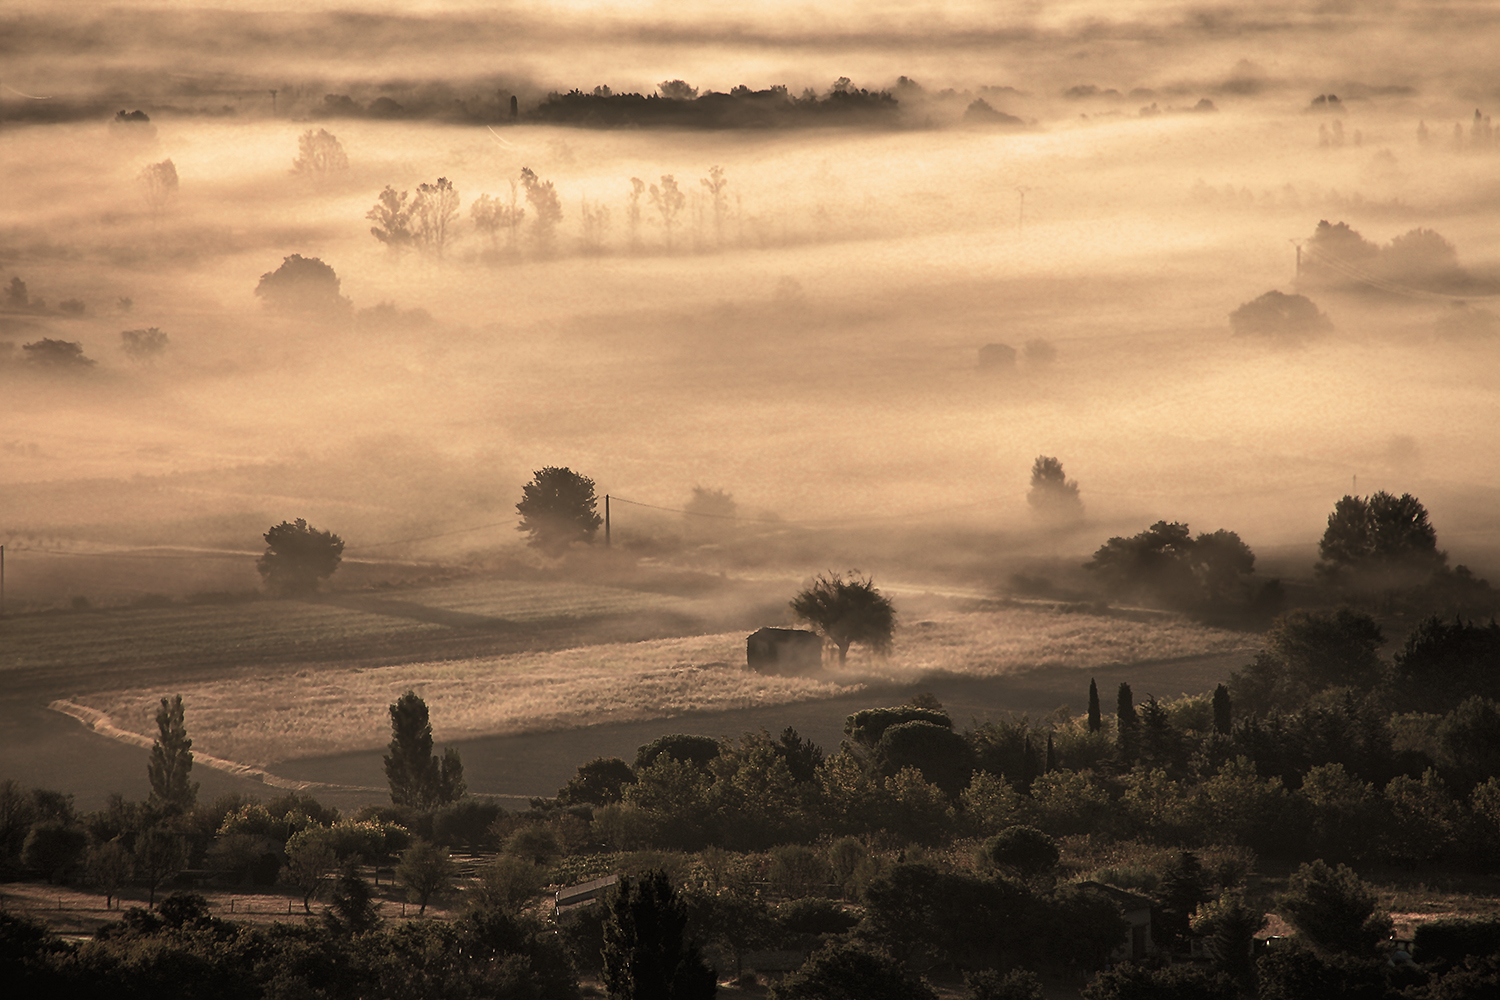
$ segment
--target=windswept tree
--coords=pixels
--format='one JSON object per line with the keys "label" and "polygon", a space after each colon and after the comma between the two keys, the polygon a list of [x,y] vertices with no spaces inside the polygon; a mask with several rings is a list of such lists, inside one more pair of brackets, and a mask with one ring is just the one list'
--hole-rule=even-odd
{"label": "windswept tree", "polygon": [[840,573],[820,574],[789,603],[796,618],[809,623],[838,649],[840,666],[846,662],[849,646],[855,642],[863,643],[880,655],[890,650],[896,622],[894,606],[873,584],[872,578],[851,569],[847,579]]}
{"label": "windswept tree", "polygon": [[673,234],[677,223],[677,219],[686,202],[686,198],[672,175],[661,175],[660,185],[652,184],[649,189],[649,199],[659,213],[665,236],[666,248],[672,250],[674,243]]}
{"label": "windswept tree", "polygon": [[1073,522],[1082,518],[1083,506],[1079,496],[1079,485],[1076,480],[1067,479],[1060,460],[1050,456],[1037,456],[1033,464],[1027,500],[1034,513],[1047,520],[1056,523]]}
{"label": "windswept tree", "polygon": [[320,581],[331,576],[340,564],[345,543],[340,537],[328,531],[317,531],[299,517],[295,522],[283,522],[271,528],[263,535],[268,550],[257,560],[257,568],[269,588],[275,593],[291,596],[315,592]]}
{"label": "windswept tree", "polygon": [[441,759],[433,754],[433,736],[427,704],[414,690],[409,690],[389,707],[392,735],[384,762],[393,804],[425,810],[459,800],[466,791],[460,754],[449,746]]}
{"label": "windswept tree", "polygon": [[523,498],[515,505],[521,519],[517,529],[529,535],[527,544],[552,556],[560,555],[574,542],[591,542],[603,520],[596,512],[595,481],[565,467],[545,467],[535,471],[532,480],[523,487]]}
{"label": "windswept tree", "polygon": [[442,258],[451,239],[457,221],[460,198],[452,183],[441,176],[436,182],[419,184],[416,195],[411,204],[409,224],[413,243],[421,253],[438,259]]}
{"label": "windswept tree", "polygon": [[334,173],[348,170],[349,162],[346,152],[338,139],[324,128],[315,130],[308,130],[299,137],[298,155],[293,162],[293,173],[306,176],[325,177]]}
{"label": "windswept tree", "polygon": [[529,168],[523,167],[520,176],[520,181],[534,216],[533,236],[540,250],[545,253],[550,252],[553,246],[555,230],[563,215],[561,202],[552,181],[543,181]]}
{"label": "windswept tree", "polygon": [[151,798],[153,802],[171,809],[184,812],[192,808],[196,801],[198,784],[189,780],[193,764],[192,739],[186,734],[184,701],[180,694],[169,700],[163,697],[156,715],[158,735],[152,746],[148,766],[148,776],[151,786]]}
{"label": "windswept tree", "polygon": [[157,163],[151,164],[142,169],[137,178],[146,205],[153,215],[159,215],[173,197],[177,194],[179,187],[179,178],[171,158]]}

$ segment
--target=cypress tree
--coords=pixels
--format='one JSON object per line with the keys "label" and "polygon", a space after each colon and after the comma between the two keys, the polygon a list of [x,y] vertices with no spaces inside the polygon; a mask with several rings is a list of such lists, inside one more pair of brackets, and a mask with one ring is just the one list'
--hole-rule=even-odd
{"label": "cypress tree", "polygon": [[1102,728],[1102,717],[1098,689],[1095,679],[1091,678],[1088,697],[1088,728],[1091,733],[1099,733]]}
{"label": "cypress tree", "polygon": [[148,765],[148,775],[152,788],[151,797],[153,801],[183,811],[191,809],[196,803],[198,783],[188,781],[194,759],[191,752],[192,740],[187,735],[185,727],[185,711],[181,695],[176,695],[170,702],[163,696],[156,717],[159,734],[152,747]]}
{"label": "cypress tree", "polygon": [[433,737],[426,702],[411,689],[389,707],[392,735],[384,761],[393,805],[429,809],[456,800],[466,791],[459,752],[447,747],[441,760],[433,754]]}
{"label": "cypress tree", "polygon": [[1212,705],[1215,731],[1224,735],[1230,735],[1232,728],[1232,703],[1227,686],[1221,683],[1214,690]]}
{"label": "cypress tree", "polygon": [[1133,696],[1130,686],[1127,682],[1122,682],[1119,686],[1117,697],[1117,734],[1118,744],[1124,762],[1127,767],[1133,763],[1136,755],[1138,719],[1133,704]]}
{"label": "cypress tree", "polygon": [[687,912],[664,872],[652,869],[637,879],[621,876],[606,906],[603,949],[604,981],[610,997],[627,1000],[709,1000],[715,995],[717,987],[712,969],[703,960],[698,948],[687,936]]}

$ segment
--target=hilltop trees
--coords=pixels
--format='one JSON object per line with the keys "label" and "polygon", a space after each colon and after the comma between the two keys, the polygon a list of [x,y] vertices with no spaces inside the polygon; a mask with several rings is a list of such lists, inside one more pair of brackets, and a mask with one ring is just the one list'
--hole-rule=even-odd
{"label": "hilltop trees", "polygon": [[591,542],[603,520],[596,512],[597,501],[594,481],[565,467],[545,467],[535,472],[532,480],[523,487],[523,497],[515,506],[522,519],[517,529],[530,535],[526,544],[552,556],[559,555],[575,542]]}
{"label": "hilltop trees", "polygon": [[864,643],[877,653],[889,651],[896,620],[893,604],[874,587],[870,576],[861,577],[857,570],[850,570],[848,580],[840,573],[819,574],[809,587],[798,593],[789,604],[797,619],[809,623],[838,649],[840,666],[846,662],[848,648],[854,642]]}
{"label": "hilltop trees", "polygon": [[158,737],[153,743],[148,764],[148,776],[152,787],[151,798],[153,802],[178,811],[187,811],[196,803],[198,784],[188,779],[193,765],[192,740],[187,735],[184,716],[185,711],[181,695],[175,695],[170,702],[163,696],[156,714]]}
{"label": "hilltop trees", "polygon": [[441,760],[433,752],[433,737],[427,705],[413,690],[409,690],[389,707],[392,735],[384,761],[392,802],[397,806],[428,809],[459,800],[466,791],[460,755],[456,749],[447,747]]}
{"label": "hilltop trees", "polygon": [[317,531],[299,517],[295,522],[283,522],[271,528],[263,535],[268,549],[257,561],[257,569],[273,592],[287,596],[316,592],[320,580],[330,577],[340,564],[345,543],[340,537],[328,531]]}

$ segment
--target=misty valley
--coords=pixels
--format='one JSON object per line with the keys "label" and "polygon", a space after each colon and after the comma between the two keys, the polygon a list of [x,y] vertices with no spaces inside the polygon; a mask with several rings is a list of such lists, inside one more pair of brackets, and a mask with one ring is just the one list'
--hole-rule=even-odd
{"label": "misty valley", "polygon": [[1500,175],[1485,5],[1268,5],[1259,11],[1067,2],[1005,12],[967,4],[681,9],[584,3],[478,10],[455,4],[204,8],[136,0],[112,8],[22,3],[0,25],[0,779],[0,970],[28,996],[424,997],[1129,998],[1480,998],[1500,992],[1500,449]]}

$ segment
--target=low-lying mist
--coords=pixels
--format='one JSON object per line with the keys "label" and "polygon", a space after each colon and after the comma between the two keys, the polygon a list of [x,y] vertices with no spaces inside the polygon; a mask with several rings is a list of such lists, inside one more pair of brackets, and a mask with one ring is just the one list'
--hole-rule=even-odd
{"label": "low-lying mist", "polygon": [[[309,71],[306,51],[277,33],[237,56],[226,43],[187,56],[240,79],[181,102],[154,72],[170,39],[203,31],[147,12],[59,16],[58,42],[78,59],[16,90],[109,101],[103,117],[5,126],[0,217],[0,337],[0,540],[17,553],[164,545],[255,553],[270,524],[298,517],[342,535],[348,559],[479,562],[519,550],[514,506],[533,469],[562,464],[594,478],[599,493],[677,510],[697,486],[728,491],[763,543],[715,546],[673,513],[616,503],[614,539],[625,551],[728,569],[773,561],[796,571],[855,564],[875,575],[999,584],[1029,559],[1075,566],[1106,538],[1164,519],[1236,531],[1258,552],[1306,563],[1338,496],[1384,489],[1421,496],[1453,561],[1500,568],[1492,514],[1500,473],[1492,436],[1500,339],[1442,335],[1455,296],[1298,285],[1297,249],[1326,218],[1383,245],[1419,227],[1440,232],[1474,280],[1473,309],[1500,290],[1492,132],[1473,108],[1485,95],[1450,30],[1454,60],[1406,62],[1399,80],[1338,42],[1307,63],[1331,21],[1285,9],[1278,45],[1224,29],[1168,23],[1132,44],[1122,26],[1066,37],[1060,23],[1027,27],[1038,52],[998,37],[999,69],[979,63],[979,44],[947,64],[942,31],[906,58],[866,32],[853,68],[806,40],[762,45],[760,74],[688,76],[706,89],[779,84],[889,86],[906,73],[924,85],[894,90],[903,113],[888,126],[705,131],[571,128],[509,120],[457,123],[402,117],[314,117],[329,92],[375,100],[380,81],[337,64]],[[435,81],[461,91],[479,79],[468,42],[441,58],[462,19],[317,16],[361,47],[389,36],[397,102]],[[391,251],[366,218],[384,188],[414,193],[443,177],[458,195],[447,244]],[[690,23],[653,40],[643,28],[609,65],[616,92],[713,66],[720,52]],[[1333,329],[1301,342],[1231,336],[1228,313],[1268,291],[1302,290],[1330,318]],[[293,254],[329,264],[349,305],[322,316],[276,311],[255,290]],[[1031,461],[1055,455],[1080,485],[1088,521],[1069,535],[1044,531],[1025,503]],[[564,79],[563,36],[530,19],[519,37],[542,39],[504,87],[523,96],[607,82]],[[292,173],[300,137],[324,129],[339,141],[348,169]],[[521,224],[485,233],[470,213],[481,194],[513,204]],[[547,230],[521,183],[523,167],[555,192],[562,219]],[[256,585],[245,561],[212,585],[163,576],[162,591]],[[28,347],[49,339],[79,346],[86,363],[42,364]],[[1139,55],[1209,38],[1166,77]],[[981,95],[1023,125],[964,124],[963,110]],[[170,160],[178,186],[152,201],[141,173]],[[11,600],[49,600],[66,590],[61,570]],[[98,34],[114,17],[153,29],[126,43]],[[161,350],[127,352],[130,330],[164,333]],[[1015,348],[1015,364],[980,365],[987,344]],[[670,177],[683,197],[671,224],[659,205]],[[1406,40],[1345,24],[1377,50]],[[146,107],[150,123],[110,122],[116,108]],[[110,57],[84,74],[85,35]],[[265,83],[282,73],[289,84],[271,114]],[[1330,106],[1332,82],[1364,81]],[[201,14],[235,38],[234,17]],[[680,71],[642,53],[680,53]],[[141,89],[110,89],[113,69]]]}

